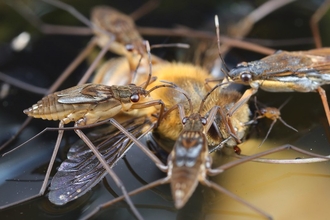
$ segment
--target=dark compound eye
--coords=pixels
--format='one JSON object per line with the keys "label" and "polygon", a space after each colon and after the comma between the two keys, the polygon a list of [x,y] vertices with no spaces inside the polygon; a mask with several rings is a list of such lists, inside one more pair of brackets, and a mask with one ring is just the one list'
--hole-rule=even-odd
{"label": "dark compound eye", "polygon": [[134,46],[135,45],[130,44],[126,44],[128,45],[125,45],[127,51],[131,52],[135,49]]}
{"label": "dark compound eye", "polygon": [[184,117],[182,120],[182,123],[183,125],[187,123],[188,119],[188,117]]}
{"label": "dark compound eye", "polygon": [[207,119],[203,117],[201,119],[201,123],[204,125],[208,124],[207,123]]}
{"label": "dark compound eye", "polygon": [[240,77],[243,82],[250,82],[252,79],[252,74],[248,72],[245,72],[241,73]]}
{"label": "dark compound eye", "polygon": [[133,94],[133,96],[132,94],[130,98],[131,102],[138,102],[140,98],[141,97],[137,94]]}
{"label": "dark compound eye", "polygon": [[267,113],[267,109],[263,108],[261,110],[260,108],[260,113],[263,115]]}

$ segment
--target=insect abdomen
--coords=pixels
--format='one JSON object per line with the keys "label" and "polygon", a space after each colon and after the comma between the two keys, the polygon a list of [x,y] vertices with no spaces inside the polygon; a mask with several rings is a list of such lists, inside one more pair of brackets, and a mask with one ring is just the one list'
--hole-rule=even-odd
{"label": "insect abdomen", "polygon": [[172,172],[171,188],[175,203],[176,208],[182,208],[191,196],[197,186],[198,182],[198,170],[193,168],[181,167],[179,168],[174,168]]}
{"label": "insect abdomen", "polygon": [[[23,111],[23,112],[29,116],[36,118],[40,118],[46,120],[62,120],[68,117],[68,115],[76,113],[77,117],[72,116],[70,117],[70,121],[74,121],[78,120],[83,114],[82,114],[81,110],[85,109],[84,113],[88,110],[88,106],[86,109],[86,105],[90,106],[90,104],[62,104],[58,102],[58,98],[56,94],[51,94],[43,98],[31,107]],[[69,121],[65,121],[65,123],[68,123]]]}

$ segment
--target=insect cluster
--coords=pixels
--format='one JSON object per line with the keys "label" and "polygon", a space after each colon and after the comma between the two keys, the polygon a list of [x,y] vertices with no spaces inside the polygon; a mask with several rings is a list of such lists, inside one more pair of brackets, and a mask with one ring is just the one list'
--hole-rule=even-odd
{"label": "insect cluster", "polygon": [[[24,105],[24,113],[31,117],[60,122],[59,128],[50,128],[49,124],[41,123],[46,128],[37,137],[22,144],[19,149],[7,154],[0,159],[0,170],[9,169],[15,161],[25,155],[24,161],[33,161],[40,158],[46,165],[31,187],[38,189],[19,198],[2,196],[0,215],[12,218],[23,203],[41,204],[43,215],[68,216],[85,219],[102,217],[148,219],[158,218],[171,219],[193,215],[197,218],[260,218],[271,219],[289,215],[286,210],[267,202],[275,195],[259,198],[259,194],[267,194],[267,184],[274,191],[293,190],[289,187],[276,188],[276,184],[298,184],[290,176],[305,178],[301,191],[310,191],[308,184],[320,184],[316,188],[322,188],[329,180],[329,169],[324,166],[330,158],[326,138],[320,137],[320,133],[329,131],[330,115],[326,93],[320,86],[329,84],[330,68],[330,48],[322,48],[293,52],[278,51],[252,43],[241,41],[253,27],[253,14],[256,22],[263,19],[262,7],[277,1],[266,1],[246,17],[230,25],[226,34],[234,36],[234,40],[222,34],[224,17],[213,20],[211,15],[206,16],[210,27],[208,31],[199,31],[181,26],[173,28],[149,28],[137,26],[135,22],[140,17],[147,25],[156,11],[164,8],[165,2],[149,1],[129,16],[110,6],[99,6],[92,8],[89,20],[65,3],[53,0],[43,0],[42,13],[60,13],[55,22],[71,13],[86,27],[72,28],[48,24],[35,12],[30,10],[37,6],[32,2],[6,3],[42,32],[56,34],[70,30],[75,33],[88,34],[93,37],[72,36],[58,40],[62,45],[60,51],[65,54],[66,47],[76,46],[80,52],[79,56],[65,59],[73,60],[65,70],[52,69],[52,64],[43,63],[39,71],[64,72],[57,78],[50,81],[48,90],[22,82],[22,75],[15,78],[0,74],[3,84],[1,93],[3,102],[10,106],[11,89],[6,94],[4,85],[14,85],[33,93],[40,93],[45,96],[29,108]],[[242,49],[230,49],[234,47],[249,48],[267,55],[247,54],[255,59],[243,58],[236,67],[228,68],[222,57],[237,59],[245,53]],[[4,195],[8,182],[19,188],[29,176],[4,173],[2,178],[4,182],[0,190]],[[315,94],[299,94],[286,92],[319,92],[323,104],[313,108],[305,96],[314,98]],[[23,52],[15,51],[4,61],[4,70],[17,60],[16,56],[29,52],[29,45]],[[10,135],[3,138],[4,145],[16,146],[23,138],[31,136],[31,125],[13,143],[7,144]],[[316,211],[325,213],[329,210],[319,204],[318,209],[311,207],[307,214],[303,212],[303,216],[317,216]],[[42,139],[50,149],[37,156],[29,148],[39,149]],[[289,6],[291,1],[278,1],[279,11],[292,10]],[[318,146],[302,143],[306,137],[319,141]],[[312,204],[321,192],[314,190],[308,203]],[[265,107],[263,103],[272,104],[275,99],[280,107]],[[170,35],[168,42],[162,37],[155,38],[150,35]],[[311,39],[303,39],[303,43],[313,48]],[[242,1],[242,8],[252,11],[249,4]],[[271,119],[272,123],[267,127],[264,122],[261,118]],[[308,4],[297,4],[291,7],[309,8]],[[228,4],[233,12],[237,12],[235,4]],[[271,146],[271,135],[279,139]],[[58,133],[56,143],[48,140],[55,140],[51,133]],[[57,153],[69,151],[58,160]],[[312,181],[311,175],[325,181]],[[235,87],[240,84],[248,85],[246,89]],[[199,183],[207,190],[203,191],[197,187]],[[251,36],[264,34],[253,31]],[[280,121],[287,127],[282,127],[275,121]],[[186,10],[192,9],[197,6],[190,5]],[[80,140],[73,135],[63,135],[76,133]],[[163,184],[170,184],[170,191]],[[23,169],[23,161],[17,169]],[[82,43],[74,42],[81,37]],[[77,45],[68,45],[67,40]],[[150,15],[141,16],[151,10]],[[299,114],[289,117],[299,110]],[[88,61],[80,64],[87,57]],[[109,55],[109,51],[117,56]]]}

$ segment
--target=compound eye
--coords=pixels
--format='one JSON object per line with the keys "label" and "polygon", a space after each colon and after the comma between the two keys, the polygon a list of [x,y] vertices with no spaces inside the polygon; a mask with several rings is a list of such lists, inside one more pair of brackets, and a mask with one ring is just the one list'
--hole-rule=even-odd
{"label": "compound eye", "polygon": [[260,113],[263,115],[267,113],[267,109],[263,108],[261,110],[260,108]]}
{"label": "compound eye", "polygon": [[184,117],[182,120],[182,124],[185,125],[187,123],[188,119],[188,117]]}
{"label": "compound eye", "polygon": [[129,44],[125,45],[127,51],[131,52],[135,49],[133,44]]}
{"label": "compound eye", "polygon": [[243,82],[248,82],[252,81],[252,74],[248,72],[245,72],[241,73],[240,77]]}
{"label": "compound eye", "polygon": [[138,102],[140,100],[140,96],[137,94],[132,94],[130,98],[131,102]]}
{"label": "compound eye", "polygon": [[203,117],[201,119],[201,123],[204,125],[208,124],[207,123],[207,119]]}

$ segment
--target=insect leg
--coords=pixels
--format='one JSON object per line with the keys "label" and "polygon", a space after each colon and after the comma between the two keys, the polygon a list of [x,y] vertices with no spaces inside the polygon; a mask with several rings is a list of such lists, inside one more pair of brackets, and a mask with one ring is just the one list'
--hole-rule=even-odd
{"label": "insect leg", "polygon": [[[46,95],[55,92],[58,88],[63,82],[72,72],[85,58],[90,52],[93,47],[94,47],[96,43],[96,39],[93,38],[88,44],[86,48],[78,55],[64,71],[60,76],[52,85],[47,91],[44,95]],[[23,130],[30,122],[33,118],[29,117],[23,122],[23,123],[17,132],[8,140],[3,144],[0,147],[0,151],[5,148],[16,139]]]}
{"label": "insect leg", "polygon": [[226,189],[217,184],[207,180],[208,179],[204,179],[204,180],[200,182],[205,185],[218,191],[219,192],[223,193],[246,206],[255,211],[261,215],[268,219],[272,219],[272,217],[265,212],[249,203],[240,197]]}
{"label": "insect leg", "polygon": [[325,0],[322,5],[318,8],[312,16],[310,22],[310,26],[312,30],[312,35],[313,33],[314,40],[316,47],[317,48],[321,48],[322,46],[321,38],[319,29],[318,24],[318,23],[328,10],[330,6],[330,0]]}
{"label": "insect leg", "polygon": [[[58,89],[58,88],[63,82],[72,72],[86,57],[90,52],[96,44],[96,38],[92,38],[92,39],[88,44],[84,50],[78,55],[64,71],[60,76],[52,85],[48,90],[46,94],[43,95],[46,95],[52,93]],[[19,129],[16,134],[12,136],[9,140],[2,145],[1,144],[0,150],[4,149],[7,146],[13,141],[16,139],[16,138],[22,131],[30,122],[33,119],[29,117],[24,121],[22,125]]]}
{"label": "insect leg", "polygon": [[90,28],[82,27],[77,27],[58,25],[47,24],[37,17],[34,12],[21,1],[8,1],[5,3],[10,6],[15,10],[33,26],[39,30],[41,32],[45,34],[49,34],[78,35],[92,35],[92,32]]}
{"label": "insect leg", "polygon": [[[37,197],[43,195],[47,187],[51,171],[55,161],[58,150],[60,146],[61,141],[63,136],[64,131],[60,129],[64,127],[64,123],[61,121],[59,125],[58,135],[54,149],[45,175],[41,188],[38,194],[35,195],[24,199],[14,203],[10,204],[7,206],[0,207],[3,209],[8,207],[14,205],[24,202]],[[39,133],[40,134],[46,131],[46,129]]]}
{"label": "insect leg", "polygon": [[72,73],[74,69],[76,69],[79,64],[90,54],[91,50],[95,47],[97,40],[96,38],[92,38],[84,49],[79,54],[69,65],[60,76],[52,85],[49,89],[48,92],[48,94],[55,92],[58,88],[68,76]]}
{"label": "insect leg", "polygon": [[[242,19],[236,23],[236,24],[229,28],[229,36],[236,39],[243,39],[251,30],[255,24],[269,14],[281,7],[294,1],[295,0],[284,0],[280,1],[276,0],[269,0],[255,9]],[[224,53],[224,55],[231,49],[230,45],[223,44],[221,50],[223,55]]]}
{"label": "insect leg", "polygon": [[98,55],[88,69],[84,75],[80,80],[78,83],[78,85],[80,85],[86,83],[89,78],[92,74],[95,69],[96,69],[97,65],[102,58],[108,50],[109,46],[111,45],[114,39],[115,38],[110,38],[106,44],[102,49]]}
{"label": "insect leg", "polygon": [[[89,139],[81,130],[77,129],[75,129],[75,131],[77,134],[86,144],[92,151],[97,158],[113,179],[121,190],[124,196],[126,201],[130,207],[135,216],[139,219],[143,219],[139,212],[137,210],[133,203],[129,197],[125,188],[123,184],[116,174],[115,173],[109,166],[102,155],[99,152],[93,144]],[[76,125],[78,124],[77,122]]]}
{"label": "insect leg", "polygon": [[[160,179],[148,184],[144,186],[139,187],[139,188],[128,193],[129,196],[132,196],[157,186],[160,185],[168,183],[170,179],[167,177]],[[102,204],[93,210],[93,211],[83,218],[84,219],[89,219],[103,209],[104,209],[124,199],[125,198],[124,196],[120,196],[110,201],[103,204]]]}
{"label": "insect leg", "polygon": [[[311,158],[307,158],[289,159],[280,159],[260,158],[256,158],[252,160],[252,161],[264,163],[279,164],[301,164],[314,163],[325,162],[330,160],[330,155],[325,156],[309,152],[293,146],[294,145],[283,145],[286,146],[286,149],[292,149],[295,151],[311,156]],[[244,158],[249,156],[243,155],[235,155],[235,157],[240,158]],[[279,148],[283,147],[282,145],[281,147],[277,147]]]}
{"label": "insect leg", "polygon": [[129,15],[133,20],[137,20],[150,12],[159,6],[160,2],[159,0],[150,0],[144,4],[137,9]]}
{"label": "insect leg", "polygon": [[261,109],[258,108],[257,102],[257,98],[255,97],[254,96],[255,106],[257,110],[256,113],[260,115],[256,117],[251,121],[247,123],[250,123],[254,121],[256,122],[259,119],[264,118],[268,118],[272,120],[273,121],[270,126],[266,135],[262,142],[259,144],[258,148],[265,142],[269,135],[273,127],[277,120],[280,120],[284,125],[293,130],[297,132],[299,131],[288,124],[281,118],[281,114],[280,110],[289,102],[291,98],[287,99],[279,108],[271,107],[265,107]]}
{"label": "insect leg", "polygon": [[[234,128],[231,122],[230,117],[227,117],[223,110],[222,110],[220,106],[214,106],[211,110],[208,119],[208,123],[205,127],[205,131],[208,131],[210,127],[213,122],[213,120],[217,112],[219,112],[220,115],[224,124],[225,124],[227,132],[228,132],[229,136],[233,137],[236,140],[237,144],[241,143],[241,141],[237,136]],[[215,150],[219,148],[214,149]]]}
{"label": "insect leg", "polygon": [[16,87],[20,88],[25,90],[36,94],[40,94],[43,95],[47,93],[47,89],[32,85],[19,80],[12,77],[4,73],[0,72],[0,80],[5,82]]}
{"label": "insect leg", "polygon": [[269,128],[265,137],[259,145],[258,148],[261,147],[268,137],[273,127],[277,120],[278,119],[274,119],[270,126],[270,128]]}
{"label": "insect leg", "polygon": [[326,115],[329,125],[330,127],[330,112],[329,105],[327,100],[326,93],[321,87],[317,87],[319,88],[317,89],[321,97],[321,98],[323,105]]}
{"label": "insect leg", "polygon": [[[326,156],[318,154],[303,150],[299,148],[289,144],[287,144],[262,152],[249,156],[241,156],[237,155],[235,156],[241,158],[238,160],[233,161],[220,166],[209,171],[209,175],[216,175],[223,172],[225,170],[238,165],[244,163],[248,161],[252,161],[270,163],[294,164],[301,163],[309,163],[320,162],[329,161],[330,159],[330,155]],[[293,160],[277,160],[267,159],[259,158],[261,157],[272,154],[277,152],[284,151],[285,150],[293,150],[297,152],[311,156],[316,158],[297,159]]]}
{"label": "insect leg", "polygon": [[117,128],[122,132],[135,143],[135,145],[139,147],[156,165],[160,170],[165,171],[167,170],[167,166],[166,166],[145,146],[139,141],[129,132],[123,127],[122,127],[120,123],[118,123],[114,118],[110,118],[112,119],[109,119],[109,122]]}
{"label": "insect leg", "polygon": [[251,88],[247,90],[246,90],[240,99],[229,109],[228,113],[227,113],[230,118],[238,109],[238,108],[247,102],[248,102],[248,101],[252,95],[253,95],[259,90],[255,88]]}

